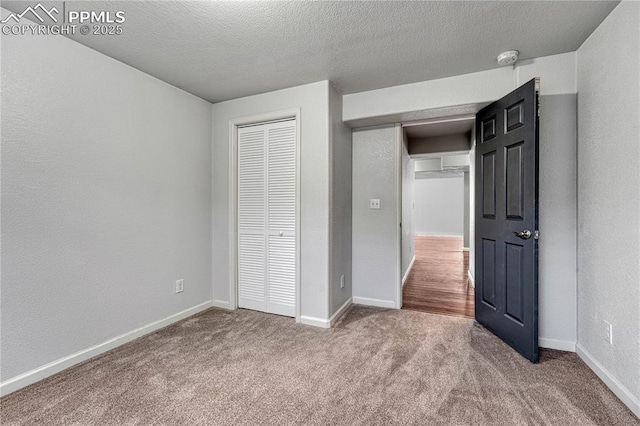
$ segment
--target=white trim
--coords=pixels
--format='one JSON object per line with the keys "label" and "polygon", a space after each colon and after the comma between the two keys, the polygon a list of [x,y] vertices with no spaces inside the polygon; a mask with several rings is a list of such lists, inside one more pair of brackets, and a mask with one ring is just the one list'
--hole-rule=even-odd
{"label": "white trim", "polygon": [[475,290],[475,283],[473,275],[470,270],[467,271],[468,279],[469,279],[472,286]]}
{"label": "white trim", "polygon": [[217,300],[213,300],[212,302],[212,306],[218,308],[230,310],[230,305],[229,301]]}
{"label": "white trim", "polygon": [[229,287],[229,309],[233,310],[238,308],[237,285],[237,241],[238,237],[237,222],[237,205],[238,201],[237,182],[237,144],[238,128],[244,125],[257,124],[287,119],[295,119],[296,127],[296,297],[295,318],[296,322],[301,322],[301,291],[300,287],[301,277],[300,268],[301,262],[300,229],[301,222],[300,215],[301,208],[300,203],[301,196],[300,191],[301,186],[300,175],[301,119],[301,112],[299,108],[272,112],[250,116],[240,117],[229,120],[230,150],[229,160],[230,180],[229,184],[230,198],[229,211],[231,219],[229,225],[230,280]]}
{"label": "white trim", "polygon": [[539,337],[539,346],[545,348],[558,350],[563,351],[572,352],[576,352],[576,341],[571,341],[561,340]]}
{"label": "white trim", "polygon": [[350,308],[352,306],[353,300],[354,299],[350,298],[330,317],[329,322],[330,327],[333,327],[338,321]]}
{"label": "white trim", "polygon": [[415,255],[414,255],[402,279],[402,286],[404,287],[406,280],[408,277],[415,262]]}
{"label": "white trim", "polygon": [[640,399],[631,393],[632,392],[628,389],[603,366],[583,347],[578,343],[576,346],[576,353],[594,372],[615,395],[633,412],[636,416],[640,418]]}
{"label": "white trim", "polygon": [[402,124],[396,122],[395,127],[395,158],[394,165],[395,171],[394,176],[396,191],[396,207],[395,212],[396,234],[396,265],[395,265],[397,281],[396,287],[395,302],[393,308],[402,309],[403,298],[402,265],[402,231],[401,227],[402,223],[402,161],[403,139],[404,137]]}
{"label": "white trim", "polygon": [[183,319],[187,318],[212,307],[212,302],[208,301],[188,309],[169,316],[113,338],[104,342],[72,354],[0,383],[0,397],[37,382],[82,362],[146,335],[170,325]]}
{"label": "white trim", "polygon": [[396,307],[395,302],[391,300],[384,300],[371,298],[359,297],[353,297],[353,304],[372,306],[387,308],[392,308],[392,309]]}
{"label": "white trim", "polygon": [[307,316],[302,315],[299,322],[306,325],[318,327],[323,328],[330,328],[330,320],[315,317]]}
{"label": "white trim", "polygon": [[468,247],[463,247],[462,251],[465,252],[470,252],[470,248]]}

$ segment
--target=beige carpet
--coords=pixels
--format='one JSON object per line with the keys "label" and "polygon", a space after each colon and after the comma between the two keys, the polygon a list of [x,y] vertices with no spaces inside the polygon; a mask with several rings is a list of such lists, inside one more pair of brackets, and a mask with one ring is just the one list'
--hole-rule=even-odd
{"label": "beige carpet", "polygon": [[640,423],[574,354],[543,350],[538,366],[528,362],[471,320],[416,312],[354,307],[334,329],[327,330],[301,325],[288,318],[242,310],[233,312],[213,309],[126,345],[1,399],[0,424],[131,425],[263,424],[286,425],[490,424],[503,425],[632,425]]}

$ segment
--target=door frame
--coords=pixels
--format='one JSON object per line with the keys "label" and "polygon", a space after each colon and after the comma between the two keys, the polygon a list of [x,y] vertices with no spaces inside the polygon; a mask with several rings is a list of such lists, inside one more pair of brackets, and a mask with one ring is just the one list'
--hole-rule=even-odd
{"label": "door frame", "polygon": [[229,234],[230,271],[229,298],[229,308],[233,310],[238,309],[238,197],[238,128],[244,126],[265,124],[271,122],[295,119],[296,133],[296,165],[295,169],[296,183],[296,211],[295,218],[296,234],[295,239],[296,249],[295,258],[296,262],[295,309],[295,322],[300,322],[301,311],[300,266],[301,254],[300,239],[300,129],[300,109],[290,109],[248,116],[239,117],[229,120],[230,150],[230,180],[229,184],[230,196],[229,211],[230,215]]}
{"label": "door frame", "polygon": [[[403,284],[402,261],[402,230],[400,225],[402,218],[402,174],[403,170],[402,163],[402,159],[403,129],[410,126],[451,122],[473,119],[475,120],[475,113],[471,114],[457,114],[441,116],[423,120],[411,121],[396,124],[395,169],[396,167],[395,176],[398,181],[397,186],[398,195],[396,201],[396,212],[398,220],[397,235],[396,276],[397,274],[396,292],[396,308],[401,310],[403,301]],[[473,211],[470,211],[470,224],[469,234],[470,243],[469,258],[474,255],[475,251],[474,236],[475,227],[470,226],[473,219]],[[471,279],[472,287],[475,274],[475,266],[471,272],[471,261],[468,269],[467,274]],[[469,151],[472,152],[475,145],[475,131],[472,129],[472,143]],[[474,194],[470,193],[470,209],[475,205]],[[476,179],[470,174],[470,185]],[[475,158],[469,159],[473,163]]]}

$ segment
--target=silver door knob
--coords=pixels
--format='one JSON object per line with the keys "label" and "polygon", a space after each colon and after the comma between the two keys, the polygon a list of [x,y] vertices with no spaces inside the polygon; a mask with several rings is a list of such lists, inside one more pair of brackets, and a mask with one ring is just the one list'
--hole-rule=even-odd
{"label": "silver door knob", "polygon": [[514,231],[515,236],[524,240],[525,240],[529,239],[532,235],[532,233],[530,230],[526,229],[526,230],[520,232]]}
{"label": "silver door knob", "polygon": [[284,234],[283,230],[282,232],[281,230],[279,233],[279,236],[283,236]]}

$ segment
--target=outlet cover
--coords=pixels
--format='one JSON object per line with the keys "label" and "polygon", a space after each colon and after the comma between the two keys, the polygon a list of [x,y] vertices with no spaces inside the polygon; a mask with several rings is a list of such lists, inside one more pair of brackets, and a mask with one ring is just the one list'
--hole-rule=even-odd
{"label": "outlet cover", "polygon": [[180,279],[175,282],[175,293],[180,293],[184,291],[184,280],[182,279]]}
{"label": "outlet cover", "polygon": [[340,287],[341,289],[344,288],[345,282],[345,276],[343,275],[341,275],[340,280]]}
{"label": "outlet cover", "polygon": [[370,199],[370,209],[380,209],[380,199]]}

